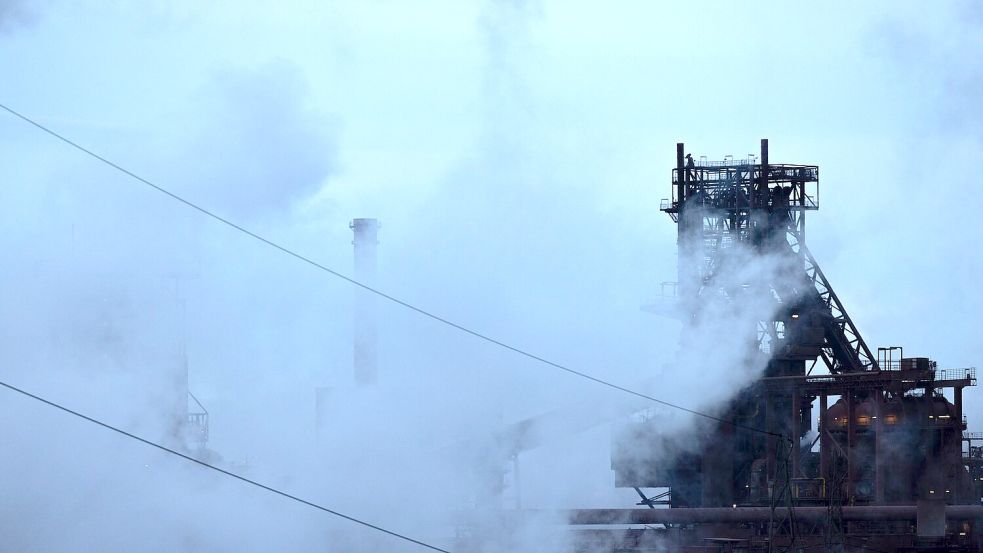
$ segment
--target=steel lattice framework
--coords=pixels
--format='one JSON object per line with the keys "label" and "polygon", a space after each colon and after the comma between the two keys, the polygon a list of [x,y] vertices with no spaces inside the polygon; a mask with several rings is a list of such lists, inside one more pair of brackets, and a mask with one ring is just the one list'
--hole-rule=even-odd
{"label": "steel lattice framework", "polygon": [[822,343],[817,348],[778,351],[769,345],[785,340],[783,320],[762,321],[757,332],[765,354],[814,359],[820,356],[833,374],[877,370],[877,361],[805,243],[805,212],[819,209],[819,169],[814,165],[768,164],[767,140],[762,140],[762,158],[699,163],[683,161],[682,144],[677,150],[677,167],[672,172],[672,198],[663,200],[661,208],[678,224],[680,256],[678,294],[683,301],[708,294],[732,295],[742,293],[739,289],[719,287],[720,273],[729,270],[726,252],[740,243],[760,254],[785,256],[788,260],[785,274],[769,283],[773,297],[797,318],[800,310],[808,310],[816,315],[823,329]]}

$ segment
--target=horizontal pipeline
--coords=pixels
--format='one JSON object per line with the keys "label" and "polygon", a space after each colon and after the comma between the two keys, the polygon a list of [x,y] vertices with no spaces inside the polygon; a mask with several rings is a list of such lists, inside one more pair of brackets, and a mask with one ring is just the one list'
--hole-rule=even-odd
{"label": "horizontal pipeline", "polygon": [[[643,524],[737,523],[746,522],[767,522],[773,516],[770,507],[738,507],[734,508],[679,508],[657,509],[585,509],[564,511],[570,525]],[[842,506],[842,519],[849,521],[916,521],[918,508],[914,505]],[[946,509],[946,518],[957,520],[983,519],[983,506],[971,505],[948,505]],[[793,513],[797,520],[817,520],[826,518],[829,514],[827,507],[795,507]],[[787,517],[787,507],[775,508],[774,517],[779,518]]]}

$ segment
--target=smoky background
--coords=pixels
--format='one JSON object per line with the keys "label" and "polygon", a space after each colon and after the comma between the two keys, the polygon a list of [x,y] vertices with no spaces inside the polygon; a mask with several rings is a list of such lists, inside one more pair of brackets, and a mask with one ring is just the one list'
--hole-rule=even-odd
{"label": "smoky background", "polygon": [[[160,184],[345,273],[351,268],[350,218],[381,219],[377,285],[389,293],[544,357],[694,408],[709,405],[755,375],[720,347],[712,357],[678,354],[678,323],[640,311],[664,280],[675,280],[675,228],[657,208],[668,193],[673,143],[684,139],[696,155],[741,157],[767,135],[774,160],[821,166],[821,209],[807,227],[808,243],[871,346],[904,343],[907,354],[932,356],[943,366],[975,365],[980,317],[975,235],[966,229],[981,206],[972,167],[979,154],[980,14],[973,3],[797,8],[700,3],[685,7],[631,4],[610,8],[553,2],[480,2],[455,4],[339,3],[272,10],[260,4],[77,4],[0,2],[3,100]],[[7,255],[0,278],[3,379],[155,440],[173,440],[173,406],[186,358],[189,386],[211,412],[211,449],[244,474],[408,534],[449,543],[461,509],[479,511],[482,528],[514,548],[563,539],[503,529],[494,508],[516,504],[515,485],[496,489],[503,461],[496,437],[505,425],[548,412],[634,410],[635,400],[532,363],[379,300],[379,386],[362,392],[351,383],[352,288],[216,225],[10,119],[0,126],[0,243]],[[11,550],[293,550],[403,547],[363,530],[231,483],[12,396],[0,403],[6,425],[0,527]],[[521,454],[521,505],[531,508],[630,506],[634,492],[612,489],[609,423],[590,426],[564,417],[541,431],[545,445]],[[318,439],[314,406],[318,387],[332,399],[331,439]],[[691,418],[658,410],[668,429],[686,431]],[[972,425],[980,406],[969,394],[966,410]],[[706,40],[689,41],[697,21]],[[705,343],[724,332],[714,324]]]}

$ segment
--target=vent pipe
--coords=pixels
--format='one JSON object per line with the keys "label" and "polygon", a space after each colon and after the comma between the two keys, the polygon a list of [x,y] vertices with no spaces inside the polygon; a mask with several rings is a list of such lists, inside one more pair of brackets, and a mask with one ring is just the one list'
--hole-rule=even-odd
{"label": "vent pipe", "polygon": [[[375,295],[361,287],[355,290],[354,307],[353,368],[356,386],[367,386],[375,384],[377,377],[377,341]],[[375,282],[379,223],[377,219],[367,218],[358,218],[351,221],[349,226],[354,232],[354,276],[357,281],[368,286],[374,286]]]}

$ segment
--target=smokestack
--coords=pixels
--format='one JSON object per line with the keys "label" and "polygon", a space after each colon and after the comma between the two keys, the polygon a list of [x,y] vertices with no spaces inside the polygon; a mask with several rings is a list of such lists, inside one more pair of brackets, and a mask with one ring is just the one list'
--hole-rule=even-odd
{"label": "smokestack", "polygon": [[[353,367],[355,381],[357,386],[373,385],[377,378],[377,339],[375,309],[375,295],[359,287],[355,293],[354,318]],[[350,226],[354,233],[354,275],[356,280],[368,286],[374,286],[376,269],[377,236],[380,225],[377,219],[359,218],[351,221]]]}
{"label": "smokestack", "polygon": [[769,148],[768,139],[761,139],[760,144],[760,154],[762,177],[762,188],[767,190],[768,184]]}
{"label": "smokestack", "polygon": [[684,143],[676,143],[677,175],[677,183],[676,200],[679,204],[681,209],[684,198],[685,183],[688,179],[684,167]]}

